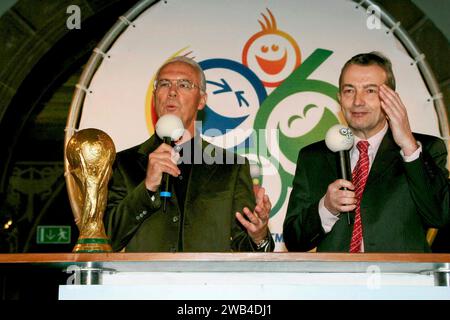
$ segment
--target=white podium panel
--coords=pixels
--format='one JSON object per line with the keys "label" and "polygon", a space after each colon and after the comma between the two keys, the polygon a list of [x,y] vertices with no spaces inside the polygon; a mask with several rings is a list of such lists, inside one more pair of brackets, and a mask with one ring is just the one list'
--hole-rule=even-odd
{"label": "white podium panel", "polygon": [[372,289],[363,286],[295,285],[224,285],[200,284],[198,285],[111,285],[89,286],[78,285],[66,286],[60,286],[59,295],[59,300],[242,300],[258,300],[262,301],[273,300],[411,300],[450,300],[450,289],[445,287],[401,286],[382,287],[377,289]]}
{"label": "white podium panel", "polygon": [[199,300],[330,300],[376,300],[397,299],[433,300],[450,299],[450,288],[434,286],[434,279],[432,275],[400,273],[383,274],[379,273],[307,273],[245,272],[238,273],[234,272],[134,272],[126,272],[114,274],[103,274],[102,285],[62,285],[59,289],[59,300]]}
{"label": "white podium panel", "polygon": [[[450,299],[450,287],[441,286],[436,275],[448,275],[448,264],[423,259],[433,257],[427,256],[414,257],[413,261],[404,260],[409,256],[387,256],[393,260],[384,259],[383,255],[356,255],[289,254],[170,254],[146,261],[106,261],[88,264],[72,269],[74,276],[70,284],[60,286],[59,295],[60,300],[94,299],[147,300],[292,300],[331,299],[335,300],[382,299],[410,299],[435,300]],[[94,285],[82,285],[78,283],[91,283]]]}

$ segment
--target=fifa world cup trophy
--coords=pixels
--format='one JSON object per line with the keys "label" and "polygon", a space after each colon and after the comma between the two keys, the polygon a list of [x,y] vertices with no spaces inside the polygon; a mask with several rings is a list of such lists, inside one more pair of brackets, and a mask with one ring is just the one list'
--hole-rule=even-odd
{"label": "fifa world cup trophy", "polygon": [[112,172],[112,165],[114,161],[116,153],[114,144],[111,138],[104,132],[97,129],[90,128],[78,131],[69,139],[66,149],[66,155],[68,163],[69,186],[69,193],[75,203],[72,207],[73,208],[75,221],[79,230],[79,237],[77,243],[72,252],[113,252],[106,235],[103,220],[104,213],[107,201],[108,185]]}

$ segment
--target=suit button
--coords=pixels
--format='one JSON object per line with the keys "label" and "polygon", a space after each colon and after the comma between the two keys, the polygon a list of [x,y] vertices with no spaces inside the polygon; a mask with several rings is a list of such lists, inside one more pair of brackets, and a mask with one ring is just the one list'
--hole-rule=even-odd
{"label": "suit button", "polygon": [[172,220],[174,223],[178,222],[179,218],[178,216],[174,216],[172,219]]}

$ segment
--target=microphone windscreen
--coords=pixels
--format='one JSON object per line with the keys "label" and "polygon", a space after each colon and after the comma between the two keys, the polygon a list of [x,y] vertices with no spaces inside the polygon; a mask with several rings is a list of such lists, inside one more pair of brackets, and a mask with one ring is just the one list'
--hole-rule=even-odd
{"label": "microphone windscreen", "polygon": [[351,129],[341,124],[336,124],[329,129],[326,134],[325,141],[326,144],[329,149],[334,152],[349,150],[352,148],[354,141],[354,137]]}
{"label": "microphone windscreen", "polygon": [[258,164],[251,162],[250,163],[250,175],[252,179],[255,179],[256,177],[258,180],[261,174],[261,170]]}
{"label": "microphone windscreen", "polygon": [[176,141],[181,138],[185,130],[182,121],[178,116],[171,114],[167,114],[160,117],[157,122],[155,126],[155,130],[158,136],[162,139],[170,137],[172,141]]}

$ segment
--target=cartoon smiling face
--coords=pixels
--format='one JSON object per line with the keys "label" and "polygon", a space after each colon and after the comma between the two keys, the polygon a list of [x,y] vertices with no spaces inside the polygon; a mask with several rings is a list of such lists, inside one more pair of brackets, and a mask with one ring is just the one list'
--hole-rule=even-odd
{"label": "cartoon smiling face", "polygon": [[252,36],[247,42],[243,50],[243,57],[242,55],[243,64],[250,68],[262,81],[266,87],[276,87],[285,79],[300,65],[301,59],[300,50],[295,40],[288,34],[277,29],[275,19],[269,9],[267,9],[271,19],[269,20],[263,13],[266,25],[259,21],[260,25],[264,29]]}
{"label": "cartoon smiling face", "polygon": [[[255,54],[256,61],[261,69],[266,73],[271,75],[275,75],[281,72],[285,68],[287,59],[287,51],[284,47],[284,50],[280,50],[279,45],[275,44],[269,45],[261,44],[261,55]],[[281,57],[278,56],[281,54]]]}

